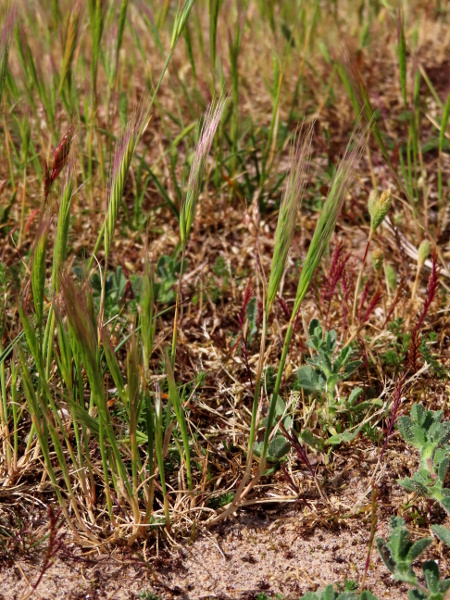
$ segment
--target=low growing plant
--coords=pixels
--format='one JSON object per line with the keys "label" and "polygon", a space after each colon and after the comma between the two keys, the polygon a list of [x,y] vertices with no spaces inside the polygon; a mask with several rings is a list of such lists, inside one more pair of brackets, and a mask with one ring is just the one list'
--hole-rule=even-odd
{"label": "low growing plant", "polygon": [[360,402],[360,397],[363,391],[362,387],[355,387],[347,397],[340,396],[338,388],[339,383],[347,379],[358,370],[362,362],[354,359],[354,347],[350,344],[345,346],[337,353],[337,334],[335,330],[324,331],[318,320],[313,318],[308,329],[310,337],[306,345],[314,350],[314,355],[306,360],[308,364],[301,367],[297,370],[295,387],[304,390],[311,398],[315,398],[319,404],[318,415],[324,429],[329,431],[332,436],[325,440],[316,436],[307,428],[302,431],[301,436],[306,443],[320,450],[324,450],[326,446],[352,441],[358,434],[362,426],[360,423],[367,414],[368,410],[376,406],[381,406],[381,399]]}
{"label": "low growing plant", "polygon": [[450,489],[445,487],[445,480],[449,465],[450,449],[450,422],[441,422],[444,411],[436,411],[426,410],[422,404],[417,404],[412,407],[410,416],[403,416],[398,419],[397,426],[403,438],[419,450],[420,454],[420,465],[418,471],[411,476],[398,481],[400,485],[410,492],[414,492],[426,498],[434,499],[441,504],[446,511],[450,514]]}
{"label": "low growing plant", "polygon": [[342,592],[334,590],[333,585],[328,585],[323,591],[311,592],[306,593],[302,598],[304,600],[377,600],[375,596],[370,592],[366,590],[361,593],[353,591],[344,591]]}
{"label": "low growing plant", "polygon": [[[450,421],[442,422],[443,411],[426,410],[423,405],[417,404],[412,407],[410,415],[401,417],[397,420],[397,426],[403,438],[420,451],[420,463],[418,471],[410,478],[399,479],[399,484],[407,490],[423,497],[433,499],[440,503],[446,511],[450,514],[450,489],[444,486],[449,463],[450,451]],[[424,584],[414,569],[414,564],[433,542],[433,536],[412,541],[404,520],[400,517],[392,516],[389,526],[389,539],[377,538],[376,542],[379,553],[384,563],[395,579],[413,586],[408,595],[409,600],[448,600],[448,590],[450,590],[450,579],[441,579],[437,561],[427,560],[421,564]],[[340,593],[334,590],[333,585],[328,585],[323,592],[309,592],[303,596],[301,600],[377,600],[367,589],[361,593],[349,592]],[[450,547],[450,530],[441,525],[433,524],[429,527],[432,532],[441,542]]]}
{"label": "low growing plant", "polygon": [[334,415],[343,403],[338,399],[337,387],[339,382],[349,378],[363,363],[359,360],[351,360],[354,349],[352,345],[347,345],[334,357],[336,353],[337,335],[336,330],[324,331],[317,319],[313,319],[310,324],[309,329],[310,338],[306,345],[315,351],[313,357],[306,360],[308,364],[297,370],[297,383],[298,387],[310,393],[318,395],[320,399],[327,398],[327,411],[330,416]]}
{"label": "low growing plant", "polygon": [[434,560],[425,561],[422,566],[426,587],[421,584],[413,568],[413,564],[433,542],[433,538],[422,538],[414,542],[410,540],[410,535],[401,517],[392,517],[390,523],[390,537],[388,542],[381,538],[376,541],[379,553],[383,561],[396,580],[411,584],[417,588],[408,592],[409,600],[443,600],[446,590],[450,588],[450,579],[439,580],[439,569],[437,564]]}

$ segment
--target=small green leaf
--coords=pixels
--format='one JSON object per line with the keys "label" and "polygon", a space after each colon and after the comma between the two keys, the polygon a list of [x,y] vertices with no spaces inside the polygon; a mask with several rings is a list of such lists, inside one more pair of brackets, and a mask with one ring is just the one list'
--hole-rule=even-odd
{"label": "small green leaf", "polygon": [[444,497],[440,502],[440,503],[449,514],[450,512],[450,498],[446,497]]}
{"label": "small green leaf", "polygon": [[323,595],[323,600],[335,600],[336,597],[336,593],[334,592],[333,587],[332,585],[328,585],[324,590]]}
{"label": "small green leaf", "polygon": [[255,442],[253,448],[253,452],[255,456],[259,457],[261,454],[263,443],[264,442]]}
{"label": "small green leaf", "polygon": [[270,443],[268,447],[268,460],[274,462],[279,460],[288,454],[290,449],[290,445],[288,441],[282,436],[276,436]]}
{"label": "small green leaf", "polygon": [[358,370],[362,363],[362,361],[358,360],[357,361],[353,361],[349,363],[345,366],[344,373],[344,374],[346,378],[348,377]]}
{"label": "small green leaf", "polygon": [[[322,338],[322,329],[320,325],[320,323],[318,319],[312,319],[309,326],[309,333],[310,337],[316,336],[320,338]],[[317,333],[316,335],[316,331],[317,329]]]}
{"label": "small green leaf", "polygon": [[445,527],[441,525],[431,525],[431,529],[434,534],[445,544],[450,547],[450,530]]}
{"label": "small green leaf", "polygon": [[406,560],[412,563],[424,552],[433,541],[433,538],[424,538],[415,542],[409,550],[406,557]]}
{"label": "small green leaf", "polygon": [[383,561],[390,572],[394,574],[396,564],[392,557],[390,549],[386,541],[381,538],[377,538],[376,542],[379,553]]}
{"label": "small green leaf", "polygon": [[373,595],[370,591],[366,590],[361,593],[360,600],[377,600],[376,596]]}
{"label": "small green leaf", "polygon": [[301,433],[300,438],[310,447],[323,452],[324,446],[324,442],[320,437],[316,436],[307,428]]}
{"label": "small green leaf", "polygon": [[299,387],[308,391],[315,392],[321,392],[325,390],[325,378],[314,370],[312,367],[306,365],[301,367],[297,371],[297,382]]}
{"label": "small green leaf", "polygon": [[344,347],[341,351],[339,355],[336,359],[333,365],[333,372],[337,374],[340,370],[345,364],[349,359],[352,353],[352,349],[351,345],[349,345]]}
{"label": "small green leaf", "polygon": [[423,573],[429,590],[433,593],[437,593],[439,590],[439,570],[438,566],[435,561],[431,560],[429,561],[425,561],[422,566]]}
{"label": "small green leaf", "polygon": [[408,593],[408,599],[411,600],[427,600],[428,596],[424,593],[419,590],[415,589],[416,590],[409,590]]}
{"label": "small green leaf", "polygon": [[438,588],[441,593],[445,594],[445,593],[449,588],[450,590],[450,579],[445,579],[447,580],[441,580],[439,583]]}
{"label": "small green leaf", "polygon": [[343,443],[349,443],[355,439],[359,433],[362,427],[362,425],[352,431],[346,430],[342,433],[338,434],[332,436],[326,440],[326,445],[337,445]]}
{"label": "small green leaf", "polygon": [[349,396],[347,401],[349,405],[352,405],[362,393],[363,391],[364,390],[360,387],[357,387],[353,389]]}
{"label": "small green leaf", "polygon": [[428,492],[425,486],[418,482],[408,477],[398,481],[399,485],[400,485],[408,491],[411,492],[415,492],[421,495],[426,497],[428,496]]}

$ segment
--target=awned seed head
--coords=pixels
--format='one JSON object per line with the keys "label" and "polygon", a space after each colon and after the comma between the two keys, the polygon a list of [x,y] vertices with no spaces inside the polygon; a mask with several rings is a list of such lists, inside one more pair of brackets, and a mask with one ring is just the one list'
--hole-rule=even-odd
{"label": "awned seed head", "polygon": [[128,174],[136,146],[137,142],[137,133],[141,122],[137,118],[136,122],[130,122],[116,150],[112,167],[110,190],[107,205],[107,217],[105,233],[105,250],[107,255],[109,255],[116,225],[120,202],[123,195]]}
{"label": "awned seed head", "polygon": [[58,144],[54,150],[53,154],[53,158],[51,166],[51,178],[53,182],[60,173],[66,164],[68,159],[72,140],[73,139],[74,129],[72,125],[70,125],[67,131]]}
{"label": "awned seed head", "polygon": [[3,93],[4,84],[7,68],[9,49],[11,38],[13,32],[18,10],[14,4],[7,13],[5,19],[3,28],[0,34],[0,101]]}
{"label": "awned seed head", "polygon": [[50,192],[52,185],[68,162],[72,142],[74,135],[74,126],[71,124],[65,134],[54,149],[52,159],[50,166],[44,165],[44,174],[43,178],[44,194],[44,199],[46,200]]}
{"label": "awned seed head", "polygon": [[292,146],[290,158],[290,170],[286,182],[285,192],[279,211],[272,262],[267,294],[267,310],[269,312],[275,300],[286,265],[288,254],[292,241],[297,220],[298,213],[302,200],[307,178],[307,170],[310,153],[313,124],[302,138],[300,131]]}
{"label": "awned seed head", "polygon": [[182,245],[186,246],[192,225],[196,207],[200,193],[201,186],[206,168],[206,162],[211,146],[225,107],[226,101],[226,97],[221,97],[215,106],[212,104],[206,114],[194,158],[191,167],[185,199],[182,205],[180,215],[180,236]]}
{"label": "awned seed head", "polygon": [[3,28],[0,34],[0,61],[3,61],[6,56],[7,59],[11,37],[13,32],[18,10],[17,6],[13,5],[8,11],[6,15]]}

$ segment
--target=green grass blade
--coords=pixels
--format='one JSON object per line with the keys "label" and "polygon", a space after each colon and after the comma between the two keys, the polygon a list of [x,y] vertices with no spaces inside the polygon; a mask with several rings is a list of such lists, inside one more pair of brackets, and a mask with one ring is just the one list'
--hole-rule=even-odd
{"label": "green grass blade", "polygon": [[193,490],[192,481],[189,438],[184,411],[176,385],[171,363],[167,353],[164,353],[164,361],[166,372],[169,389],[169,397],[174,409],[179,427],[180,427],[184,450],[184,459],[186,466],[187,481],[189,490]]}

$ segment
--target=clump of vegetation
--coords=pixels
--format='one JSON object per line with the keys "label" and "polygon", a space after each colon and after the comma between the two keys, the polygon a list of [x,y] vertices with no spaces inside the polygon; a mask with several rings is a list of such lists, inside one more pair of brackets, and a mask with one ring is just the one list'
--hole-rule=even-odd
{"label": "clump of vegetation", "polygon": [[[446,65],[428,65],[422,22],[443,28],[447,14],[441,3],[416,2],[404,14],[389,2],[361,1],[357,15],[349,0],[328,3],[197,0],[158,3],[54,0],[29,9],[7,2],[0,10],[0,239],[0,487],[9,498],[19,486],[25,496],[60,508],[49,513],[49,543],[42,576],[63,546],[60,528],[67,527],[76,543],[90,546],[123,544],[147,550],[232,518],[239,509],[261,503],[307,500],[325,523],[343,518],[337,498],[345,486],[333,487],[348,456],[376,455],[367,490],[374,486],[400,435],[420,452],[419,471],[399,481],[404,492],[450,510],[447,478],[450,436],[444,399],[449,371],[447,305],[449,273],[446,262],[450,94],[439,77]],[[432,561],[423,561],[422,578],[412,564],[433,540],[411,541],[406,511],[395,506],[389,540],[376,540],[383,561],[397,580],[411,584],[410,598],[443,599],[449,585]],[[371,592],[346,585],[308,593],[305,598],[375,598]],[[9,514],[6,522],[0,513],[0,547],[8,556],[18,548],[4,522],[17,523]],[[442,523],[428,523],[428,513],[419,517],[445,545],[450,535]],[[375,541],[375,499],[368,552]],[[359,506],[350,516],[356,518],[367,511]],[[335,49],[346,39],[351,48]]]}
{"label": "clump of vegetation", "polygon": [[[420,403],[412,406],[410,417],[404,416],[397,420],[397,426],[403,438],[420,451],[420,465],[418,471],[410,478],[401,479],[398,483],[404,488],[425,498],[431,498],[439,502],[446,511],[450,512],[449,500],[450,488],[444,486],[450,459],[450,421],[441,422],[443,411],[427,411]],[[434,541],[433,537],[421,538],[416,541],[411,540],[403,518],[392,516],[389,525],[390,534],[388,542],[381,538],[376,539],[377,548],[384,563],[396,580],[410,584],[414,588],[407,593],[410,600],[445,600],[447,590],[450,589],[450,579],[440,579],[439,566],[435,560],[427,560],[422,563],[423,584],[412,566]],[[332,598],[351,599],[377,599],[369,591],[337,593],[330,584],[323,592],[308,593],[301,598],[308,600]],[[431,529],[438,539],[450,547],[450,530],[441,525],[433,524]]]}

